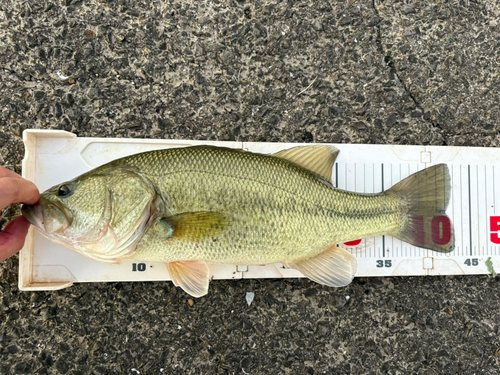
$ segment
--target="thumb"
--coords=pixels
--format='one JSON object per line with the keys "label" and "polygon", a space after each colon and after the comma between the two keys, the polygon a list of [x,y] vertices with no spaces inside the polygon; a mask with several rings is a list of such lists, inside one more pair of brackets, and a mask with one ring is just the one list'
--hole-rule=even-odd
{"label": "thumb", "polygon": [[25,240],[30,224],[24,217],[18,217],[12,221],[5,227],[4,231],[0,233],[0,262],[1,262],[18,252],[24,245]]}

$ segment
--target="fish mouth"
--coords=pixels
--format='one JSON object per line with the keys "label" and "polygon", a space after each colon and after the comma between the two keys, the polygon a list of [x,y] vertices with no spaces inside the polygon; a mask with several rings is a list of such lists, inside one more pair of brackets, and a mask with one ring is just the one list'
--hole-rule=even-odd
{"label": "fish mouth", "polygon": [[68,215],[68,211],[58,203],[41,198],[39,204],[33,205],[22,205],[22,213],[25,218],[38,229],[48,234],[55,233],[60,233],[66,229],[71,223],[72,219],[71,215]]}
{"label": "fish mouth", "polygon": [[23,204],[21,210],[23,216],[34,226],[40,230],[44,230],[43,223],[43,216],[41,207],[39,204],[35,205],[31,205]]}

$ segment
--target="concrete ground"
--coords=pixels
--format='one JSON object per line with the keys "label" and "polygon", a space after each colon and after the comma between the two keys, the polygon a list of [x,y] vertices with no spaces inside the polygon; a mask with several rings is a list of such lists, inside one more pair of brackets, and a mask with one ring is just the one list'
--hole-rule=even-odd
{"label": "concrete ground", "polygon": [[[500,4],[495,0],[387,1],[245,1],[45,0],[33,1],[3,0],[0,6],[0,164],[19,172],[24,150],[21,136],[24,128],[63,129],[84,136],[222,140],[488,146],[499,147],[500,41]],[[0,264],[0,374],[425,374],[497,374],[500,363],[500,280],[486,276],[358,278],[346,288],[332,289],[304,280],[213,281],[208,295],[188,305],[188,296],[169,282],[86,284],[55,292],[19,292],[17,284],[18,256]],[[3,210],[0,227],[19,213],[18,206]],[[256,295],[250,308],[244,297],[249,290]]]}

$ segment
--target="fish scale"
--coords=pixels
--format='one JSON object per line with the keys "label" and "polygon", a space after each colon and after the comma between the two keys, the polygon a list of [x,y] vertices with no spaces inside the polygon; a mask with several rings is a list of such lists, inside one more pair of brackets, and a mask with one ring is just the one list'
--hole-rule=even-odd
{"label": "fish scale", "polygon": [[128,258],[152,261],[202,260],[214,263],[234,263],[257,264],[285,261],[293,261],[318,254],[333,244],[390,231],[397,227],[401,217],[402,206],[394,197],[383,195],[359,195],[334,189],[319,176],[286,160],[263,155],[247,153],[236,150],[204,147],[154,151],[121,159],[120,163],[128,164],[139,169],[144,176],[156,186],[171,214],[205,211],[222,213],[230,218],[228,226],[217,236],[217,240],[207,238],[195,244],[166,237],[163,228],[152,227],[144,236],[137,248]]}

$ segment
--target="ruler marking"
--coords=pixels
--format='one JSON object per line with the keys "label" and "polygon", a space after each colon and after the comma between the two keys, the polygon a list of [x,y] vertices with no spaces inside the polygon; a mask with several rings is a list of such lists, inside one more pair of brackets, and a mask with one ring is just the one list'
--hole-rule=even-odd
{"label": "ruler marking", "polygon": [[[479,176],[478,165],[476,165],[476,185],[477,185],[476,189],[477,189],[476,193],[477,201],[477,211],[478,219],[479,219],[480,214],[479,195]],[[478,241],[479,239],[478,248],[478,252],[482,251],[481,250],[481,246],[480,241],[481,243],[480,232],[480,221],[481,220],[477,220],[478,234]]]}
{"label": "ruler marking", "polygon": [[[496,209],[496,205],[495,188],[495,169],[493,164],[492,166],[492,173],[493,191],[493,214],[495,214]],[[497,255],[497,250],[498,246],[494,246],[495,255]]]}
{"label": "ruler marking", "polygon": [[[487,177],[486,164],[484,167],[484,174],[485,178],[484,182],[485,190],[485,221],[486,219],[485,226],[485,230],[486,234],[484,238],[486,239],[486,254],[489,254],[487,250],[488,232],[488,223],[487,225],[488,217],[488,201],[487,182]],[[484,251],[483,254],[484,255],[485,255]],[[483,248],[484,250],[484,245]]]}
{"label": "ruler marking", "polygon": [[384,190],[384,164],[381,164],[381,170],[382,182],[381,180],[382,184],[382,193]]}
{"label": "ruler marking", "polygon": [[[455,199],[454,201],[455,193],[453,192],[454,182],[454,176],[453,163],[451,166],[451,187],[450,191],[452,200],[452,219],[456,224],[455,218],[454,211]],[[456,236],[456,231],[455,234]]]}
{"label": "ruler marking", "polygon": [[[390,238],[391,242],[391,251],[395,250],[394,249],[394,237],[391,236]],[[401,173],[401,164],[399,164],[399,169],[400,173],[399,180],[400,181],[403,179]],[[394,182],[392,180],[391,183],[391,187],[394,186]],[[389,253],[388,255],[390,255]]]}
{"label": "ruler marking", "polygon": [[354,191],[357,192],[357,163],[354,163]]}
{"label": "ruler marking", "polygon": [[[456,223],[455,216],[455,194],[453,191],[453,185],[454,187],[453,178],[453,163],[451,166],[451,187],[450,191],[451,199],[451,215],[452,223]],[[454,229],[453,232],[455,235],[455,240],[456,238],[456,232]]]}
{"label": "ruler marking", "polygon": [[[401,246],[401,253],[400,255],[402,258],[403,254],[403,241],[400,240]],[[408,177],[411,173],[411,166],[409,162],[408,165]],[[406,252],[405,250],[405,254],[406,256]]]}
{"label": "ruler marking", "polygon": [[396,256],[397,252],[397,249],[395,252],[394,249],[395,248],[394,241],[394,237],[391,236],[391,241],[392,245],[391,247],[391,251],[394,251],[393,255],[394,256]]}
{"label": "ruler marking", "polygon": [[[391,180],[390,187],[394,186],[394,181],[393,172],[394,166],[391,162],[390,166],[391,174]],[[383,238],[383,256],[386,257],[385,239],[385,235]],[[401,168],[401,165],[398,166]]]}
{"label": "ruler marking", "polygon": [[[365,249],[364,253],[366,254],[368,253],[367,249],[368,251],[368,247],[367,242],[369,242],[365,240]],[[370,252],[371,254],[371,251]]]}
{"label": "ruler marking", "polygon": [[[464,240],[463,236],[464,232],[463,227],[463,204],[460,204],[460,210],[461,222],[460,220],[461,226],[461,231],[462,247],[462,251],[461,255],[466,255],[462,253],[464,252]],[[460,165],[460,180],[459,178],[460,184],[460,198],[463,203],[462,183],[462,165]]]}
{"label": "ruler marking", "polygon": [[390,182],[390,183],[391,188],[394,184],[393,177],[393,165],[391,162],[390,167],[390,177],[391,175]]}
{"label": "ruler marking", "polygon": [[373,167],[372,174],[373,174],[372,178],[373,180],[372,193],[375,193],[375,163],[373,163]]}
{"label": "ruler marking", "polygon": [[[382,162],[381,167],[382,185],[382,192],[385,191],[384,180],[384,165]],[[384,257],[385,255],[385,237],[386,236],[382,235],[382,253]]]}
{"label": "ruler marking", "polygon": [[[417,253],[421,256],[423,249],[415,246],[411,246],[413,247],[410,247],[410,252],[411,254],[411,249],[413,249],[414,255],[414,257],[417,257]],[[417,172],[421,171],[420,170],[420,166],[418,162],[416,165]],[[427,168],[426,167],[425,165],[423,169]],[[430,251],[427,251],[427,255],[429,252]]]}
{"label": "ruler marking", "polygon": [[375,193],[375,163],[373,163],[372,176],[373,182],[372,189],[372,193]]}
{"label": "ruler marking", "polygon": [[[436,207],[438,207],[438,197],[437,180],[437,171],[434,171],[434,188],[435,202],[434,202]],[[429,254],[429,251],[427,251],[427,254]]]}
{"label": "ruler marking", "polygon": [[469,210],[469,243],[470,249],[469,251],[471,256],[473,255],[472,246],[472,221],[471,202],[471,191],[470,172],[470,165],[468,165],[468,190]]}
{"label": "ruler marking", "polygon": [[[372,172],[373,176],[373,180],[372,193],[375,193],[375,163],[373,163],[373,168]],[[376,237],[374,235],[373,240],[373,249],[375,252],[375,239]],[[370,255],[372,251],[372,250],[370,247]],[[365,246],[367,246],[366,243]]]}
{"label": "ruler marking", "polygon": [[496,209],[495,192],[495,170],[494,165],[492,165],[493,181],[493,212],[494,214]]}
{"label": "ruler marking", "polygon": [[348,190],[348,177],[347,179],[348,175],[348,165],[349,164],[345,163],[345,172],[344,189],[347,190]]}

